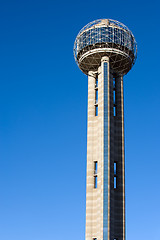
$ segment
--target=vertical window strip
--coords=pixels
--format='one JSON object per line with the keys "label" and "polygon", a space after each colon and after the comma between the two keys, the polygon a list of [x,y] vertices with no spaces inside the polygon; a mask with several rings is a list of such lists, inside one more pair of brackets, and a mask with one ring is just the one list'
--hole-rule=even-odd
{"label": "vertical window strip", "polygon": [[98,116],[98,105],[95,105],[95,116]]}
{"label": "vertical window strip", "polygon": [[114,189],[118,188],[117,187],[117,178],[118,177],[114,176]]}
{"label": "vertical window strip", "polygon": [[98,166],[98,162],[96,160],[94,163],[94,174],[97,174]]}
{"label": "vertical window strip", "polygon": [[95,116],[98,116],[98,76],[96,76],[95,85]]}
{"label": "vertical window strip", "polygon": [[118,174],[117,173],[117,164],[118,163],[114,162],[114,175]]}
{"label": "vertical window strip", "polygon": [[103,192],[104,192],[103,197],[103,234],[103,240],[109,240],[108,237],[108,230],[109,232],[108,225],[108,160],[109,162],[108,155],[108,116],[108,88],[109,80],[108,73],[109,69],[108,62],[104,62],[102,66],[103,66],[104,88],[104,181],[103,179],[104,183]]}
{"label": "vertical window strip", "polygon": [[97,175],[95,175],[94,178],[94,187],[96,190],[97,186]]}
{"label": "vertical window strip", "polygon": [[113,78],[113,116],[116,116],[117,112],[116,114],[116,96],[115,83],[115,78]]}
{"label": "vertical window strip", "polygon": [[97,183],[98,179],[97,174],[98,167],[98,163],[96,160],[94,163],[94,188],[97,188]]}
{"label": "vertical window strip", "polygon": [[114,189],[117,189],[117,162],[114,162]]}

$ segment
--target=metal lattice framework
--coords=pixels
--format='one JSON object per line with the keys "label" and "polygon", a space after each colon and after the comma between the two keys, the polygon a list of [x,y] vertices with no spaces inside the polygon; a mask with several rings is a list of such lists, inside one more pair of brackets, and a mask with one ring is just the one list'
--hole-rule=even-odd
{"label": "metal lattice framework", "polygon": [[133,35],[131,31],[123,24],[117,21],[109,19],[100,19],[92,22],[83,27],[77,36],[74,45],[74,54],[75,60],[80,68],[87,76],[89,71],[96,71],[100,65],[102,56],[108,56],[110,60],[111,68],[115,74],[120,74],[124,75],[131,69],[135,62],[137,55],[137,44]]}

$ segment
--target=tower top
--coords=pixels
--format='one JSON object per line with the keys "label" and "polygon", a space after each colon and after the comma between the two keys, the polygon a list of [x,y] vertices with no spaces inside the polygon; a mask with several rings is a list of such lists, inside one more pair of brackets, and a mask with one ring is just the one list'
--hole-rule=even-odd
{"label": "tower top", "polygon": [[81,29],[76,38],[74,45],[74,54],[75,60],[79,67],[87,76],[89,71],[96,71],[100,65],[102,56],[108,56],[110,61],[111,66],[113,73],[121,75],[127,74],[127,72],[131,69],[135,62],[137,55],[137,44],[135,40],[134,36],[130,30],[123,24],[117,21],[110,19],[100,19],[89,23]]}

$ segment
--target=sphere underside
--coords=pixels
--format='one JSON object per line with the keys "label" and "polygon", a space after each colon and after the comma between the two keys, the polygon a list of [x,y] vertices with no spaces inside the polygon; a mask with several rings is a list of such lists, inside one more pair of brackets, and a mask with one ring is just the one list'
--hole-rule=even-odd
{"label": "sphere underside", "polygon": [[94,48],[90,47],[90,50],[86,51],[83,51],[83,53],[79,53],[79,54],[77,57],[78,64],[80,69],[87,75],[89,71],[97,71],[98,68],[101,64],[101,60],[103,56],[108,56],[110,61],[111,67],[114,73],[116,74],[120,74],[124,75],[132,68],[133,60],[133,53],[131,52],[123,51],[119,48],[116,48],[101,44],[101,47]]}
{"label": "sphere underside", "polygon": [[79,33],[75,41],[74,48],[74,56],[77,63],[79,67],[87,76],[89,71],[97,71],[101,63],[102,56],[108,56],[110,61],[111,67],[115,74],[120,74],[124,75],[131,69],[135,62],[137,53],[137,45],[133,35],[128,28],[124,25],[116,21],[107,19],[100,19],[102,20],[97,20],[89,24],[82,29]]}

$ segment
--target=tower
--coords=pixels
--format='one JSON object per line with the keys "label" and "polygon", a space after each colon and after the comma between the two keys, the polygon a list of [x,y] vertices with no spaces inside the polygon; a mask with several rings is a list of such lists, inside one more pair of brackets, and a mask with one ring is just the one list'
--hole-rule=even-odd
{"label": "tower", "polygon": [[74,57],[79,67],[88,77],[88,113],[87,136],[87,170],[86,203],[86,240],[125,240],[125,170],[124,147],[124,127],[123,94],[123,76],[131,69],[135,62],[137,53],[137,45],[134,37],[131,31],[124,25],[117,21],[109,19],[101,19],[92,22],[85,26],[78,34],[74,44]]}

